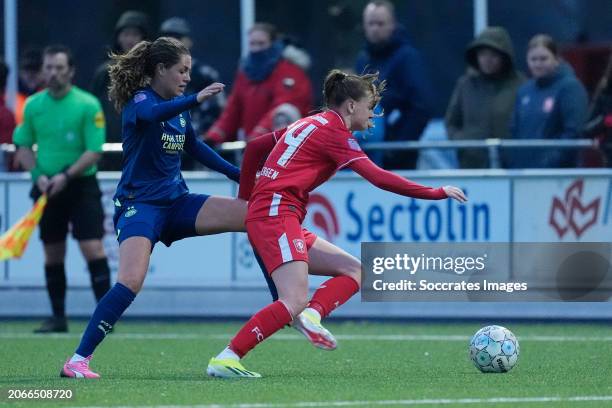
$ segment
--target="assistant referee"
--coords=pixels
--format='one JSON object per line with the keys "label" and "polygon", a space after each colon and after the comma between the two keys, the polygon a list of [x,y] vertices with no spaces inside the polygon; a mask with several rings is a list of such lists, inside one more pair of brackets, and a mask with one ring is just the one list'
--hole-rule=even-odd
{"label": "assistant referee", "polygon": [[[44,245],[46,285],[51,303],[53,314],[36,332],[43,333],[68,331],[65,313],[66,278],[64,262],[66,251],[66,238],[70,223],[73,237],[78,241],[80,249],[87,263],[96,300],[100,300],[110,287],[110,272],[102,241],[104,215],[101,203],[101,194],[96,177],[96,164],[100,159],[105,136],[105,123],[100,103],[94,96],[72,85],[75,69],[72,54],[69,48],[60,45],[46,47],[43,53],[43,74],[48,88],[31,96],[26,102],[23,122],[15,131],[13,138],[18,147],[17,160],[23,168],[31,172],[33,185],[30,196],[35,200],[44,192],[48,192],[49,200],[40,223],[40,237]],[[35,156],[32,147],[35,143],[39,147]]]}

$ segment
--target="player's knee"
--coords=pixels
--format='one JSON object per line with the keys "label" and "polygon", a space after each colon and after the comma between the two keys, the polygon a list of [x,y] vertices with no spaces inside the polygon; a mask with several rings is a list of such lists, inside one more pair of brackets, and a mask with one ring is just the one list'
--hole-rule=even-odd
{"label": "player's knee", "polygon": [[351,262],[341,268],[340,273],[345,276],[352,278],[356,282],[359,287],[361,286],[361,264],[358,262]]}
{"label": "player's knee", "polygon": [[132,292],[137,293],[142,289],[142,285],[144,282],[144,275],[139,274],[129,270],[128,271],[120,269],[117,278],[117,282],[121,283],[123,286],[127,286]]}
{"label": "player's knee", "polygon": [[80,247],[84,257],[88,261],[90,261],[98,259],[105,258],[105,253],[103,244],[101,240],[93,240],[89,241],[80,243]]}
{"label": "player's knee", "polygon": [[45,264],[54,264],[63,263],[65,258],[66,250],[66,245],[65,240],[64,242],[48,243],[44,244]]}
{"label": "player's knee", "polygon": [[294,293],[284,298],[279,299],[286,305],[289,310],[290,314],[294,317],[300,314],[307,306],[308,300],[307,292],[303,293]]}
{"label": "player's knee", "polygon": [[64,263],[65,257],[63,253],[59,254],[51,254],[47,253],[46,255],[45,253],[45,265],[54,265]]}
{"label": "player's knee", "polygon": [[143,281],[136,278],[124,277],[122,278],[118,278],[118,280],[117,281],[128,288],[135,294],[140,293],[138,292],[142,289]]}

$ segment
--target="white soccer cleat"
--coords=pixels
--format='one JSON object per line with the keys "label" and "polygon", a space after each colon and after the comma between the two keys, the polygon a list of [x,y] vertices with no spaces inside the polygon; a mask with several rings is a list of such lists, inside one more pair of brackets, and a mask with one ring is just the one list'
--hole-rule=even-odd
{"label": "white soccer cleat", "polygon": [[337,349],[337,342],[333,335],[321,324],[320,318],[307,310],[303,310],[293,321],[293,327],[305,336],[311,344],[320,349],[331,351]]}

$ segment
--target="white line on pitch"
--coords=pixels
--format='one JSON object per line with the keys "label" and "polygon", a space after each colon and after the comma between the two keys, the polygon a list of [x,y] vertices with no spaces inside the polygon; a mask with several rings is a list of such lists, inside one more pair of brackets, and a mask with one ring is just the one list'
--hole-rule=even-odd
{"label": "white line on pitch", "polygon": [[[444,334],[435,335],[425,334],[382,334],[378,335],[340,334],[335,336],[338,340],[355,341],[468,341],[471,337],[462,335]],[[110,334],[109,338],[120,340],[183,340],[216,339],[224,340],[232,337],[235,333],[217,334],[167,333],[119,333]],[[520,341],[559,342],[612,342],[612,336],[562,336],[540,335],[519,336]],[[62,333],[40,334],[17,332],[0,332],[0,339],[39,339],[44,340],[56,338],[61,339],[66,339],[81,338],[81,333]],[[286,341],[303,340],[303,336],[288,334],[276,334],[271,339]]]}
{"label": "white line on pitch", "polygon": [[[390,406],[449,405],[466,405],[504,403],[510,404],[535,403],[578,402],[612,401],[612,396],[575,396],[571,397],[507,397],[485,398],[438,399],[416,399],[394,400],[350,401],[295,402],[291,403],[250,403],[228,404],[190,405],[154,405],[132,406],[120,406],[114,408],[276,408],[280,407],[301,408],[334,407],[371,406]],[[91,406],[82,408],[103,408],[101,407]]]}

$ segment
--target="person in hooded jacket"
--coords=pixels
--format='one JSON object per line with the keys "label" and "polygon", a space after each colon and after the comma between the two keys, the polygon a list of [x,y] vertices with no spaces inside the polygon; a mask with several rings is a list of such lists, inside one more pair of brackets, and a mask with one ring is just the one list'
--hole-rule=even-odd
{"label": "person in hooded jacket", "polygon": [[[190,111],[192,126],[196,135],[200,138],[210,128],[220,115],[223,108],[226,102],[224,93],[219,93],[212,96],[200,104],[194,107]],[[185,91],[188,94],[195,93],[216,82],[220,82],[220,76],[217,70],[211,66],[203,63],[193,55],[192,58],[192,66],[190,74],[191,80],[188,84]],[[164,20],[160,26],[159,31],[159,36],[172,37],[182,42],[189,51],[193,50],[194,44],[190,25],[186,19],[174,16]],[[183,153],[181,163],[182,170],[188,170],[203,169],[202,165],[190,155]]]}
{"label": "person in hooded jacket", "polygon": [[611,53],[605,71],[596,88],[589,111],[589,118],[584,128],[583,132],[585,137],[591,137],[597,140],[602,154],[601,161],[603,166],[608,167],[612,167],[612,55]]}
{"label": "person in hooded jacket", "polygon": [[[527,62],[533,78],[519,88],[511,121],[511,134],[513,139],[575,139],[579,137],[587,117],[588,100],[587,93],[583,85],[576,77],[571,66],[560,59],[557,45],[549,35],[539,33],[528,42]],[[572,168],[578,165],[578,150],[551,148],[513,148],[503,150],[505,166],[509,168]]]}
{"label": "person in hooded jacket", "polygon": [[234,80],[233,88],[225,108],[220,117],[212,126],[206,134],[205,139],[214,144],[242,139],[249,139],[273,131],[273,119],[279,105],[289,104],[297,108],[303,117],[312,109],[312,84],[305,71],[309,67],[310,59],[301,49],[278,40],[275,27],[267,23],[257,23],[249,30],[249,53],[242,63]]}
{"label": "person in hooded jacket", "polygon": [[[483,140],[489,138],[510,138],[509,125],[518,89],[525,80],[524,76],[515,68],[513,47],[510,37],[503,27],[488,27],[466,48],[465,57],[468,67],[467,73],[458,79],[446,112],[445,123],[449,140]],[[490,164],[487,149],[459,149],[458,154],[460,168],[489,168]]]}
{"label": "person in hooded jacket", "polygon": [[[419,52],[409,44],[405,28],[396,22],[393,4],[388,1],[371,1],[364,9],[363,20],[366,42],[365,48],[359,55],[354,69],[358,74],[378,72],[380,80],[386,80],[388,87],[380,103],[384,113],[384,141],[418,141],[431,116],[432,90],[424,62]],[[383,161],[385,168],[415,168],[418,152],[411,150],[387,151]]]}
{"label": "person in hooded jacket", "polygon": [[[115,25],[113,44],[110,50],[117,54],[124,54],[141,41],[149,38],[150,32],[149,19],[148,15],[140,11],[128,10],[121,14]],[[106,121],[106,142],[111,143],[121,143],[121,118],[114,108],[112,103],[108,97],[108,88],[110,84],[108,69],[111,60],[107,58],[103,63],[98,66],[94,74],[90,91],[100,100]],[[112,156],[107,155],[103,157],[98,166],[100,170],[121,170],[121,155],[116,154]]]}

